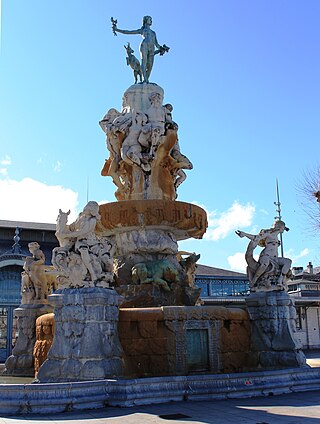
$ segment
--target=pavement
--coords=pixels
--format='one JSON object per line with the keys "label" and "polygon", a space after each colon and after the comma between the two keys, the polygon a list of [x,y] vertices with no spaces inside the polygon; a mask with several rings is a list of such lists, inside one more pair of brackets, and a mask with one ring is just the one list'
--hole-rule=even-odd
{"label": "pavement", "polygon": [[[174,402],[164,404],[141,406],[126,408],[108,407],[103,409],[79,411],[48,415],[35,415],[0,417],[0,424],[105,424],[121,424],[178,423],[187,423],[196,424],[200,423],[221,424],[320,424],[320,390],[316,391],[293,393],[282,395],[241,399],[202,401]],[[308,365],[314,367],[320,367],[320,352],[307,352]]]}

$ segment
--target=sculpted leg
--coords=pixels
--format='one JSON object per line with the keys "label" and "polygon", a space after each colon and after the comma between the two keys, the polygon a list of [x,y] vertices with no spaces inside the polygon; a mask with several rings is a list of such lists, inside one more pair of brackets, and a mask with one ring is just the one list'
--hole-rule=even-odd
{"label": "sculpted leg", "polygon": [[79,250],[84,264],[88,270],[91,277],[92,281],[95,281],[97,278],[91,262],[90,255],[87,249],[85,248],[80,248]]}
{"label": "sculpted leg", "polygon": [[252,277],[251,286],[255,286],[258,280],[263,274],[266,270],[268,266],[268,264],[260,264],[260,265],[256,271],[253,278]]}

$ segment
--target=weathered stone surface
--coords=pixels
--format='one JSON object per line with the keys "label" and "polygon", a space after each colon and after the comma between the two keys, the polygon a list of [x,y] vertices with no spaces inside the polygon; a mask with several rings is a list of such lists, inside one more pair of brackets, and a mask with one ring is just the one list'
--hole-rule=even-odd
{"label": "weathered stone surface", "polygon": [[12,355],[6,359],[4,374],[24,376],[34,376],[34,364],[33,351],[36,339],[36,321],[38,317],[49,312],[52,312],[52,306],[45,304],[25,304],[14,310],[15,317],[18,317],[18,327],[19,333],[18,338],[12,352]]}
{"label": "weathered stone surface", "polygon": [[166,291],[160,286],[156,284],[126,285],[116,286],[115,289],[124,299],[122,305],[127,308],[129,307],[133,308],[162,306],[171,305],[183,305],[194,306],[200,297],[201,289],[196,287],[192,288],[175,283],[170,286],[170,291]]}
{"label": "weathered stone surface", "polygon": [[140,320],[144,322],[147,321],[152,321],[157,320],[155,321],[163,320],[164,315],[163,308],[156,307],[150,308],[137,308],[139,309],[126,308],[120,307],[119,313],[120,325],[124,322],[138,321]]}
{"label": "weathered stone surface", "polygon": [[151,404],[167,403],[171,401],[204,400],[238,398],[248,398],[256,396],[265,396],[271,393],[276,394],[315,390],[319,390],[320,384],[320,368],[302,369],[291,369],[282,370],[225,374],[154,377],[150,379],[124,379],[120,380],[110,379],[95,381],[85,381],[68,383],[36,384],[28,385],[22,384],[8,385],[4,384],[0,385],[0,414],[4,415],[31,414],[50,414],[72,410],[79,411],[86,409],[102,408],[107,406],[128,407]]}
{"label": "weathered stone surface", "polygon": [[153,337],[157,336],[157,321],[148,321],[144,322],[139,322],[138,325],[139,334],[143,337]]}
{"label": "weathered stone surface", "polygon": [[221,352],[237,352],[242,351],[248,352],[250,349],[250,324],[249,319],[242,321],[236,321],[228,320],[224,321],[221,327]]}
{"label": "weathered stone surface", "polygon": [[295,318],[296,314],[293,300],[286,292],[273,291],[275,292],[268,292],[252,293],[246,300],[251,321],[251,345],[252,351],[258,353],[256,366],[271,368],[290,366],[306,366],[306,360],[301,348],[300,344],[295,336],[296,329],[295,324]]}
{"label": "weathered stone surface", "polygon": [[177,189],[186,178],[186,173],[182,170],[194,168],[191,161],[181,153],[177,134],[178,126],[172,119],[172,112],[173,108],[171,104],[162,105],[163,97],[163,90],[155,84],[149,85],[139,85],[132,85],[125,93],[123,99],[123,108],[121,113],[114,108],[110,108],[99,123],[102,129],[106,134],[106,144],[111,156],[105,161],[101,174],[105,176],[111,176],[114,184],[118,187],[115,195],[118,201],[153,199],[174,200],[177,196]]}
{"label": "weathered stone surface", "polygon": [[[38,380],[42,382],[71,381],[112,377],[122,375],[122,349],[118,337],[118,310],[116,306],[119,302],[119,296],[114,290],[102,288],[87,288],[85,289],[68,289],[60,290],[50,297],[50,301],[55,305],[55,334],[51,350],[49,351],[48,358],[41,367],[38,374]],[[112,313],[107,313],[110,307]],[[108,316],[108,322],[104,318]]]}
{"label": "weathered stone surface", "polygon": [[207,306],[203,307],[195,306],[179,306],[173,307],[169,306],[158,308],[120,308],[119,334],[126,358],[126,375],[138,376],[181,375],[190,373],[189,355],[187,342],[188,331],[208,334],[208,367],[207,372],[235,370],[239,371],[249,366],[250,330],[249,318],[247,312],[238,308],[230,309],[222,307]]}
{"label": "weathered stone surface", "polygon": [[68,218],[70,211],[66,212],[59,210],[59,214],[57,218],[56,236],[59,242],[59,247],[53,248],[52,261],[58,275],[57,280],[59,289],[70,288],[97,287],[104,288],[108,288],[113,281],[113,260],[112,255],[114,248],[112,238],[98,236],[95,232],[95,228],[101,226],[98,203],[93,201],[89,201],[74,223],[67,224]]}
{"label": "weathered stone surface", "polygon": [[248,363],[249,361],[250,352],[246,351],[235,351],[237,352],[231,351],[233,352],[226,352],[221,354],[221,359],[223,366],[223,371],[224,373],[231,372],[239,372],[243,371],[243,370]]}
{"label": "weathered stone surface", "polygon": [[35,378],[36,378],[40,367],[47,358],[48,353],[52,345],[54,334],[54,313],[50,313],[40,316],[36,321],[36,340],[35,345],[33,350]]}
{"label": "weathered stone surface", "polygon": [[[207,227],[207,218],[206,213],[203,209],[196,205],[179,201],[161,200],[135,200],[116,202],[111,202],[106,204],[100,205],[99,212],[101,216],[101,220],[104,230],[100,230],[106,235],[119,234],[130,231],[122,236],[128,245],[128,249],[142,239],[141,234],[135,234],[134,231],[139,229],[139,232],[146,228],[154,229],[157,227],[161,230],[172,232],[177,240],[181,240],[190,237],[201,238],[205,232]],[[161,233],[157,235],[151,232],[150,239],[151,243],[149,252],[151,252],[153,244],[151,240],[159,240]],[[174,245],[169,240],[165,249],[173,249]],[[160,245],[158,252],[163,250]],[[118,239],[116,244],[120,244]]]}

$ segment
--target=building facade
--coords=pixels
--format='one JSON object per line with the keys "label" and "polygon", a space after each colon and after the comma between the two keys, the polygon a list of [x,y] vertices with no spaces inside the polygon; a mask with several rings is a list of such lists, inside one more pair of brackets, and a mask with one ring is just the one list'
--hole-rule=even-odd
{"label": "building facade", "polygon": [[199,264],[197,267],[195,279],[195,284],[202,289],[201,292],[201,298],[204,304],[219,304],[224,303],[225,305],[234,304],[244,304],[244,299],[249,293],[249,282],[246,274],[236,272]]}
{"label": "building facade", "polygon": [[320,349],[320,268],[318,267],[314,269],[310,261],[305,270],[301,267],[293,267],[293,277],[289,284],[289,293],[294,297],[297,313],[297,318],[296,322],[297,330],[297,335],[304,349]]}

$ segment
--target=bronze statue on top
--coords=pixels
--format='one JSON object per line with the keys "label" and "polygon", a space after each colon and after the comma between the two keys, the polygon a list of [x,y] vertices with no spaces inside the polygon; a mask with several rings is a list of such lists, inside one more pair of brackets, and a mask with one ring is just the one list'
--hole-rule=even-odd
{"label": "bronze statue on top", "polygon": [[[143,77],[143,82],[149,83],[149,79],[153,65],[155,55],[160,54],[161,56],[165,53],[169,51],[169,47],[165,45],[160,45],[157,40],[156,33],[150,28],[152,24],[152,16],[144,16],[143,18],[142,27],[136,30],[122,30],[117,27],[117,20],[111,17],[112,26],[112,30],[115,36],[117,33],[128,34],[140,34],[143,39],[140,45],[141,65],[141,70]],[[137,73],[137,60],[133,55],[136,70],[132,65],[127,58],[127,64],[130,65]],[[130,53],[132,54],[134,50],[130,49]],[[136,73],[135,76],[136,79]]]}

